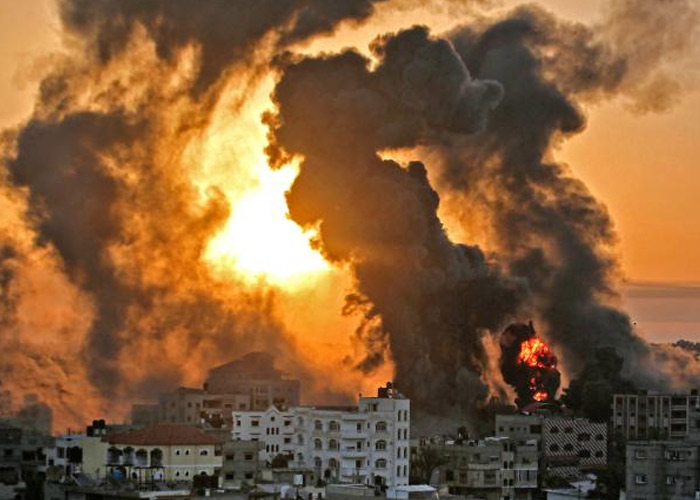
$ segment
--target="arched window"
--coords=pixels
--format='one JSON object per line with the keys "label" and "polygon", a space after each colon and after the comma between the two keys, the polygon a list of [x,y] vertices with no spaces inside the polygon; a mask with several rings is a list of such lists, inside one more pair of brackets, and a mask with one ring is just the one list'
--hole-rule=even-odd
{"label": "arched window", "polygon": [[377,440],[375,444],[375,449],[378,451],[382,451],[386,450],[387,444],[388,443],[384,440]]}
{"label": "arched window", "polygon": [[134,463],[134,450],[131,446],[124,448],[123,453],[123,463],[126,465],[133,465]]}
{"label": "arched window", "polygon": [[315,420],[314,423],[314,429],[317,431],[321,431],[323,430],[323,426],[321,421],[319,420]]}
{"label": "arched window", "polygon": [[377,422],[375,428],[376,431],[386,431],[387,429],[387,423],[384,421],[379,421],[381,422]]}
{"label": "arched window", "polygon": [[321,458],[317,456],[318,457],[314,457],[314,465],[316,469],[320,469],[322,466],[322,460]]}
{"label": "arched window", "polygon": [[142,448],[136,451],[135,456],[135,465],[140,467],[144,467],[148,466],[148,451]]}
{"label": "arched window", "polygon": [[201,449],[199,455],[202,456],[208,456],[208,450],[204,449],[202,451]]}
{"label": "arched window", "polygon": [[314,449],[318,450],[322,450],[323,448],[322,440],[318,438],[317,437],[314,441]]}
{"label": "arched window", "polygon": [[375,460],[375,467],[379,469],[383,469],[386,468],[387,464],[387,460],[382,458]]}
{"label": "arched window", "polygon": [[340,430],[340,426],[338,422],[336,421],[330,421],[328,425],[329,429],[329,431],[334,432],[336,432]]}
{"label": "arched window", "polygon": [[339,445],[338,441],[334,439],[330,439],[329,442],[328,446],[329,450],[339,450]]}
{"label": "arched window", "polygon": [[337,470],[339,465],[337,460],[334,458],[330,458],[328,464],[329,464],[329,468],[333,470]]}
{"label": "arched window", "polygon": [[108,449],[107,454],[107,464],[118,464],[120,463],[123,452],[119,449],[113,446]]}
{"label": "arched window", "polygon": [[157,448],[152,450],[151,449],[150,456],[151,466],[154,467],[162,467],[163,454],[162,450],[161,450]]}

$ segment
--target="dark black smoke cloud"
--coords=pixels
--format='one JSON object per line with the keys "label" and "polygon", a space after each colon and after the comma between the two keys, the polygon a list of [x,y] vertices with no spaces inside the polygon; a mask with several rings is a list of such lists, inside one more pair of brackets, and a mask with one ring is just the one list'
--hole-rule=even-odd
{"label": "dark black smoke cloud", "polygon": [[[471,204],[477,219],[482,213],[492,231],[488,247],[498,251],[499,261],[509,268],[511,274],[527,278],[537,314],[545,322],[548,338],[561,351],[566,369],[577,372],[598,347],[612,346],[627,358],[628,369],[651,360],[650,347],[634,332],[627,314],[608,304],[616,298],[614,288],[620,274],[615,250],[616,234],[607,210],[566,167],[552,161],[552,149],[561,138],[580,132],[586,127],[581,104],[620,94],[635,100],[639,108],[646,107],[641,101],[650,98],[644,89],[658,79],[654,69],[661,61],[641,60],[621,42],[622,28],[615,23],[628,23],[615,3],[614,14],[603,28],[592,29],[580,24],[560,21],[550,14],[535,7],[521,7],[501,21],[484,26],[462,28],[450,34],[456,48],[469,70],[477,77],[496,80],[504,86],[504,99],[492,114],[485,131],[477,137],[460,138],[439,149],[446,164],[440,182],[459,193],[459,197]],[[635,33],[647,32],[646,46],[657,27],[636,25]],[[667,387],[673,376],[647,382]],[[623,2],[625,9],[649,8],[636,2]],[[671,2],[682,12],[691,8],[688,2]]]}
{"label": "dark black smoke cloud", "polygon": [[498,103],[503,90],[496,82],[473,80],[448,41],[430,38],[426,29],[418,27],[376,40],[371,49],[379,61],[372,71],[366,58],[352,51],[332,56],[284,62],[283,75],[273,94],[280,113],[268,119],[272,128],[270,155],[276,161],[288,154],[303,154],[300,173],[287,197],[291,218],[303,225],[318,225],[323,252],[331,261],[351,263],[357,284],[357,293],[348,296],[348,311],[361,311],[365,320],[359,332],[371,351],[359,368],[368,370],[385,359],[387,348],[396,364],[396,381],[423,409],[432,404],[442,410],[486,395],[479,375],[487,364],[480,332],[500,327],[503,318],[515,313],[520,299],[519,283],[504,279],[478,248],[450,242],[437,215],[439,197],[428,181],[425,165],[415,161],[403,166],[394,161],[381,159],[378,153],[383,149],[413,146],[434,130],[465,135],[482,128],[487,112]]}
{"label": "dark black smoke cloud", "polygon": [[[348,295],[348,311],[364,315],[360,332],[371,352],[359,368],[369,370],[389,351],[397,367],[397,383],[421,406],[441,411],[483,398],[485,353],[479,332],[500,327],[512,316],[536,317],[562,359],[564,368],[574,375],[599,347],[612,346],[626,358],[626,369],[656,366],[642,383],[664,389],[696,379],[697,368],[681,381],[674,373],[687,359],[653,349],[633,331],[628,315],[611,304],[618,299],[614,289],[619,276],[613,224],[605,208],[566,167],[552,161],[552,148],[561,140],[586,128],[582,107],[617,95],[639,110],[664,109],[674,98],[659,97],[649,89],[681,89],[665,67],[664,55],[686,56],[691,46],[675,33],[669,43],[664,33],[697,19],[697,4],[680,0],[667,3],[685,18],[663,14],[659,19],[665,29],[660,32],[648,2],[627,1],[614,4],[605,22],[593,27],[561,21],[537,7],[522,7],[500,20],[477,21],[448,35],[452,43],[428,37],[425,29],[417,28],[378,38],[372,47],[377,67],[369,71],[368,61],[354,52],[282,63],[282,77],[273,95],[280,111],[268,120],[271,127],[271,160],[279,162],[287,154],[302,154],[301,172],[287,198],[292,218],[303,226],[318,225],[321,248],[331,260],[352,263],[358,293]],[[421,162],[404,165],[380,158],[380,150],[416,148],[419,155],[427,151],[439,190],[460,203],[467,227],[487,227],[487,250],[450,243],[437,216],[438,197]],[[636,48],[624,27],[627,11],[645,12],[630,17],[636,25],[628,32],[645,37]]]}

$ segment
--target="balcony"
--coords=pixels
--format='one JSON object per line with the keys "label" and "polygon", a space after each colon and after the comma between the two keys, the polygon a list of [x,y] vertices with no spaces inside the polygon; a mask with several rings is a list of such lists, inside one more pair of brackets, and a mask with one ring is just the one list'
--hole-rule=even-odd
{"label": "balcony", "polygon": [[342,450],[341,454],[343,457],[354,458],[361,458],[366,456],[369,450],[366,449],[346,448]]}

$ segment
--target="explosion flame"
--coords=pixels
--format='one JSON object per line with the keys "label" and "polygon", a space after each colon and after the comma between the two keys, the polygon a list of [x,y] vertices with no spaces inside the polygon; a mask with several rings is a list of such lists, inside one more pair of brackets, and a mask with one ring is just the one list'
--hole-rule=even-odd
{"label": "explosion flame", "polygon": [[535,335],[535,331],[531,323],[529,324],[514,324],[505,329],[501,337],[501,348],[502,352],[501,369],[505,381],[516,389],[517,396],[516,403],[521,407],[534,402],[545,402],[555,399],[560,377],[557,368],[558,361],[547,343]]}

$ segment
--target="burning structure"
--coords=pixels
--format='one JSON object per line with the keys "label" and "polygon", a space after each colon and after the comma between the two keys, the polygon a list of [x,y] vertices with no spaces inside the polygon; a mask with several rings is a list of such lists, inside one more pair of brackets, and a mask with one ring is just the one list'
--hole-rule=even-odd
{"label": "burning structure", "polygon": [[548,344],[537,336],[531,321],[527,324],[518,323],[509,325],[503,332],[500,339],[501,355],[500,366],[504,381],[514,387],[517,395],[516,403],[519,407],[523,407],[533,402],[544,402],[553,400],[560,385],[560,374],[557,368],[557,358],[551,351]]}

